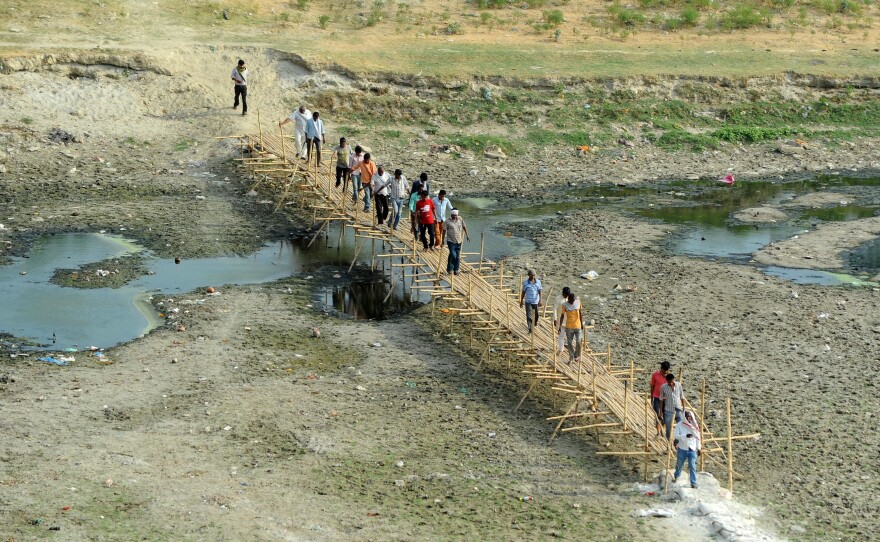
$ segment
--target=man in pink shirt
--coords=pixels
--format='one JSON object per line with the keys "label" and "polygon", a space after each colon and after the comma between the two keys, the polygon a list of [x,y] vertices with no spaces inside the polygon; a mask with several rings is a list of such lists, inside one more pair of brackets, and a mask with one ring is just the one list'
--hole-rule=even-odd
{"label": "man in pink shirt", "polygon": [[656,414],[657,418],[656,427],[658,434],[662,434],[662,427],[664,423],[664,417],[660,392],[661,387],[666,383],[666,375],[669,371],[672,365],[667,361],[663,361],[660,365],[660,369],[654,372],[651,377],[650,386],[652,401],[652,407]]}

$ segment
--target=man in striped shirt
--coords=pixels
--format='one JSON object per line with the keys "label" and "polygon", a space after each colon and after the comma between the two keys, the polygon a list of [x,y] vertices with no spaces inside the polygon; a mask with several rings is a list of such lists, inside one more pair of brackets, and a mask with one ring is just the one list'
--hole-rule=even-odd
{"label": "man in striped shirt", "polygon": [[667,383],[660,387],[660,395],[664,416],[664,421],[666,428],[666,436],[667,440],[671,437],[673,424],[680,422],[685,400],[681,384],[675,382],[675,376],[671,372],[666,375]]}

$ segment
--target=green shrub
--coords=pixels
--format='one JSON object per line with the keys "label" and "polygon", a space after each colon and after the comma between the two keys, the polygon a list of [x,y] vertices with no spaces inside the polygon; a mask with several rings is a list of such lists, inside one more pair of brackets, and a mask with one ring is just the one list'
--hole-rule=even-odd
{"label": "green shrub", "polygon": [[780,138],[793,135],[798,132],[788,127],[782,127],[772,128],[757,126],[729,126],[713,131],[711,136],[717,139],[733,142],[753,143],[776,140]]}
{"label": "green shrub", "polygon": [[300,10],[305,11],[309,9],[309,0],[296,0],[296,2],[297,6]]}
{"label": "green shrub", "polygon": [[475,0],[475,4],[477,8],[484,9],[497,9],[505,7],[510,3],[506,0]]}
{"label": "green shrub", "polygon": [[763,10],[757,10],[748,5],[739,5],[730,11],[724,14],[719,21],[720,26],[725,30],[746,29],[761,25],[769,25],[770,19],[770,14]]}
{"label": "green shrub", "polygon": [[330,16],[325,14],[318,17],[318,24],[321,29],[326,29],[327,26],[330,20]]}
{"label": "green shrub", "polygon": [[691,150],[699,152],[705,149],[713,149],[717,147],[717,142],[710,136],[699,134],[695,134],[681,130],[671,130],[663,133],[657,140],[657,145],[663,148],[675,150],[689,147]]}
{"label": "green shrub", "polygon": [[465,33],[461,24],[457,22],[452,22],[447,25],[445,29],[445,34],[458,35]]}
{"label": "green shrub", "polygon": [[683,26],[691,27],[696,26],[699,20],[699,14],[698,10],[692,7],[685,7],[682,12],[680,18],[681,22]]}
{"label": "green shrub", "polygon": [[543,18],[545,22],[553,26],[559,26],[565,21],[563,12],[559,10],[549,10],[543,12]]}
{"label": "green shrub", "polygon": [[619,3],[616,3],[608,8],[609,13],[614,16],[615,21],[619,26],[632,27],[640,25],[644,23],[645,18],[640,12],[622,7]]}

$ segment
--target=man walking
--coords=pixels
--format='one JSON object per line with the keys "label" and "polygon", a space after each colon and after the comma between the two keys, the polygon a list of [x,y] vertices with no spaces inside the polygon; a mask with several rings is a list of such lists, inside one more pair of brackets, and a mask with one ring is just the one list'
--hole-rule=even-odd
{"label": "man walking", "polygon": [[650,388],[652,400],[652,406],[657,418],[656,428],[658,435],[662,434],[661,427],[664,423],[661,395],[660,395],[662,386],[666,384],[666,376],[669,371],[671,365],[668,361],[664,361],[660,364],[660,368],[651,375]]}
{"label": "man walking", "polygon": [[421,192],[412,192],[409,197],[409,202],[408,206],[410,215],[411,225],[411,230],[415,239],[418,239],[419,235],[419,227],[417,211],[417,206],[418,202],[421,198]]}
{"label": "man walking", "polygon": [[321,144],[326,142],[324,124],[318,112],[314,112],[311,119],[307,122],[306,129],[307,153],[307,162],[311,163],[312,150],[314,146],[316,155],[316,164],[319,168],[321,164]]}
{"label": "man walking", "polygon": [[436,247],[440,248],[443,244],[443,241],[447,210],[452,210],[452,204],[450,200],[446,198],[446,190],[440,190],[437,197],[433,199],[435,206],[435,227]]}
{"label": "man walking", "polygon": [[696,465],[696,459],[701,453],[701,436],[699,427],[694,414],[690,409],[684,412],[684,417],[676,426],[674,435],[675,437],[674,444],[677,450],[676,466],[672,482],[676,482],[681,473],[684,462],[687,460],[688,464],[690,482],[691,488],[697,489]]}
{"label": "man walking", "polygon": [[371,183],[376,203],[376,207],[377,221],[378,225],[383,225],[389,214],[389,208],[388,199],[390,192],[391,184],[392,180],[390,175],[384,171],[384,167],[379,165],[376,172],[372,178]]}
{"label": "man walking", "polygon": [[416,204],[416,212],[419,225],[419,234],[425,250],[433,250],[435,243],[435,231],[434,227],[435,215],[434,202],[430,199],[428,191],[423,191],[420,198]]}
{"label": "man walking", "polygon": [[394,171],[394,176],[391,182],[391,200],[394,216],[392,225],[393,229],[397,229],[403,208],[403,201],[407,194],[407,180],[405,176],[403,176],[401,168]]}
{"label": "man walking", "polygon": [[569,355],[569,363],[579,362],[581,354],[583,325],[584,320],[582,311],[583,311],[581,303],[574,293],[569,293],[567,300],[562,306],[563,316],[563,321],[557,330],[560,334],[564,326],[566,337],[566,342]]}
{"label": "man walking", "polygon": [[237,66],[232,69],[231,78],[234,83],[234,104],[233,109],[237,109],[239,104],[239,99],[241,100],[242,108],[242,115],[247,115],[248,108],[247,103],[247,87],[248,71],[244,60],[239,59],[237,65]]}
{"label": "man walking", "polygon": [[447,273],[459,274],[460,266],[460,255],[463,238],[469,242],[470,241],[468,231],[464,221],[459,215],[458,209],[452,209],[450,217],[446,227],[446,238],[449,251],[447,266]]}
{"label": "man walking", "polygon": [[426,191],[430,193],[430,189],[429,184],[428,175],[426,172],[422,172],[419,177],[419,179],[415,180],[411,188],[411,193],[419,194],[423,191]]}
{"label": "man walking", "polygon": [[669,373],[665,375],[666,383],[661,387],[660,392],[661,402],[663,409],[663,414],[666,431],[665,435],[667,440],[671,437],[673,424],[681,421],[681,414],[683,410],[684,397],[682,386],[675,382],[674,374]]}
{"label": "man walking", "polygon": [[[568,297],[571,292],[569,287],[564,287],[560,296],[555,300],[553,309],[554,317],[554,325],[556,329],[560,329],[564,322],[564,313],[562,306],[567,300]],[[565,346],[565,336],[561,333],[557,333],[557,354],[560,355],[564,352]]]}
{"label": "man walking", "polygon": [[297,110],[290,114],[290,116],[279,123],[279,126],[283,126],[291,122],[295,123],[295,143],[296,157],[306,159],[306,127],[308,122],[311,118],[312,114],[304,105],[300,105]]}
{"label": "man walking", "polygon": [[363,199],[365,212],[369,212],[371,208],[372,191],[371,184],[373,177],[377,171],[377,166],[371,159],[371,153],[365,153],[362,160],[356,166],[352,171],[353,178],[356,173],[359,175],[364,194]]}
{"label": "man walking", "polygon": [[349,160],[349,174],[351,178],[353,192],[352,197],[355,204],[357,203],[359,194],[362,188],[361,174],[360,169],[360,164],[363,160],[363,151],[360,145],[355,145],[354,153]]}
{"label": "man walking", "polygon": [[341,136],[339,144],[333,150],[336,157],[336,178],[335,187],[339,188],[341,183],[343,186],[342,191],[343,196],[347,190],[347,186],[349,178],[349,163],[353,154],[351,147],[347,145],[346,138]]}
{"label": "man walking", "polygon": [[538,309],[541,305],[542,286],[540,281],[536,278],[534,270],[529,269],[527,278],[523,283],[519,303],[520,307],[526,306],[526,317],[528,332],[532,334],[533,328],[533,317],[534,319],[534,326],[537,326],[538,322],[539,313]]}

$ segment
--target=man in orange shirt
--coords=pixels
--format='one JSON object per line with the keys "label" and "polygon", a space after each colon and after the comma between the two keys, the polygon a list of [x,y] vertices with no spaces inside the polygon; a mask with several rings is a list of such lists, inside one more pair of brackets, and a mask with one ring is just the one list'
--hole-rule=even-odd
{"label": "man in orange shirt", "polygon": [[664,423],[664,418],[660,393],[660,389],[666,382],[666,374],[670,371],[671,365],[668,361],[664,361],[660,364],[660,368],[651,375],[650,388],[652,400],[652,407],[657,417],[656,427],[658,435],[662,435],[662,427]]}
{"label": "man in orange shirt", "polygon": [[363,199],[365,207],[364,211],[369,212],[371,207],[372,193],[371,184],[373,176],[377,171],[377,165],[371,159],[371,153],[365,153],[362,161],[356,164],[351,171],[352,175],[360,175],[364,193]]}

